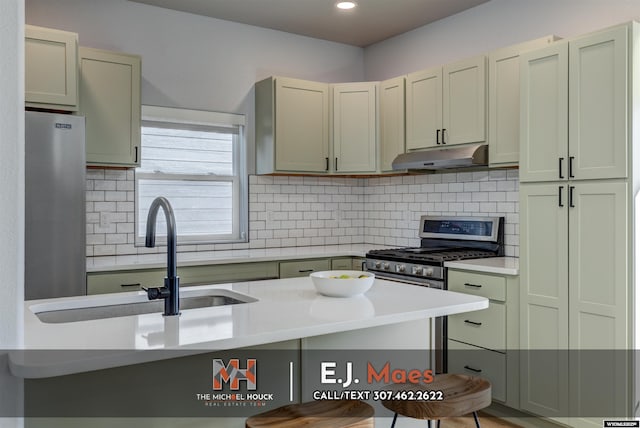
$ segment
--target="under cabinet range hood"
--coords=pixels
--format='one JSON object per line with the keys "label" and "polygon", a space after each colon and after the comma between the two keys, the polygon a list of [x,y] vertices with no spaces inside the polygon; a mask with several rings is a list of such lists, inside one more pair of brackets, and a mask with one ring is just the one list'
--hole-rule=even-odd
{"label": "under cabinet range hood", "polygon": [[488,144],[473,144],[432,150],[414,151],[398,155],[392,162],[392,168],[395,170],[433,170],[474,167],[488,166]]}

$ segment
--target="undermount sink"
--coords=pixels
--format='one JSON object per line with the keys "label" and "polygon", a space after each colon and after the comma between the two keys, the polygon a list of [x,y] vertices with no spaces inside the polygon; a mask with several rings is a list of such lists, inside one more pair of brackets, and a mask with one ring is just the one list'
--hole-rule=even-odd
{"label": "undermount sink", "polygon": [[[123,301],[98,304],[94,301],[86,305],[73,307],[57,308],[46,305],[38,305],[32,309],[37,317],[44,323],[64,323],[122,317],[156,313],[162,313],[164,309],[164,302],[160,300],[147,301],[145,296],[135,295],[128,301]],[[214,289],[195,292],[186,292],[180,296],[180,311],[193,309],[232,305],[254,302],[258,299],[223,289]]]}

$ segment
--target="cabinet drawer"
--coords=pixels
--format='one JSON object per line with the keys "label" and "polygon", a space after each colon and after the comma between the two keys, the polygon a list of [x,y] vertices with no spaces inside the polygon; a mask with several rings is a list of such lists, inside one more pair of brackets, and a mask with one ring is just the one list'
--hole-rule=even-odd
{"label": "cabinet drawer", "polygon": [[448,355],[448,371],[451,373],[457,373],[481,377],[485,378],[491,382],[493,398],[500,401],[506,401],[506,358],[505,354],[480,348],[462,343],[454,340],[449,340],[448,343],[449,350]]}
{"label": "cabinet drawer", "polygon": [[280,268],[280,278],[289,278],[306,276],[315,271],[322,271],[330,269],[330,259],[315,259],[313,260],[305,260],[286,262],[281,262],[279,266]]}
{"label": "cabinet drawer", "polygon": [[87,273],[87,295],[133,291],[137,291],[144,287],[159,287],[163,286],[166,273],[166,269],[150,269],[146,270]]}
{"label": "cabinet drawer", "polygon": [[180,278],[181,285],[185,286],[190,285],[216,284],[218,283],[237,282],[278,278],[278,267],[276,262],[258,262],[254,263],[224,264],[215,265],[189,266],[178,268],[178,274]]}
{"label": "cabinet drawer", "polygon": [[352,265],[352,259],[349,257],[345,258],[335,258],[331,260],[331,269],[334,270],[353,270]]}
{"label": "cabinet drawer", "polygon": [[500,276],[482,273],[477,273],[464,271],[448,270],[448,290],[481,296],[494,300],[505,301],[506,293],[506,279]]}
{"label": "cabinet drawer", "polygon": [[484,348],[496,350],[506,350],[506,312],[505,305],[500,303],[490,302],[489,308],[483,310],[453,315],[448,317],[448,326],[449,338],[453,339]]}

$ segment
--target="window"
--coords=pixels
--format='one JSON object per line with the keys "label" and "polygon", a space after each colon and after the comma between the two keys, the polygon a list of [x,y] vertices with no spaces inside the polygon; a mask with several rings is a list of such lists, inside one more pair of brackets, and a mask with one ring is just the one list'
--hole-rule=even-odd
{"label": "window", "polygon": [[[246,240],[247,220],[247,188],[245,167],[244,116],[239,115],[151,106],[143,106],[142,112],[141,165],[136,171],[136,244],[144,244],[148,210],[153,200],[160,195],[166,197],[173,207],[179,244],[192,243],[236,242]],[[156,231],[159,237],[166,236],[166,227],[163,215],[158,215]]]}

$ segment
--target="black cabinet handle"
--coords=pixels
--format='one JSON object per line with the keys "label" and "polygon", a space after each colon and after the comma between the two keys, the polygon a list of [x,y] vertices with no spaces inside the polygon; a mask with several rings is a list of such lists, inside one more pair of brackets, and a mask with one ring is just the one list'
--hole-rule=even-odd
{"label": "black cabinet handle", "polygon": [[335,160],[335,171],[338,171],[338,157],[336,157]]}
{"label": "black cabinet handle", "polygon": [[314,272],[314,270],[312,269],[307,269],[303,270],[300,270],[297,272],[301,273],[305,273]]}
{"label": "black cabinet handle", "polygon": [[481,323],[480,323],[468,320],[463,321],[468,324],[471,324],[475,326],[480,326],[483,324]]}
{"label": "black cabinet handle", "polygon": [[565,186],[559,186],[558,191],[558,201],[559,207],[564,207],[562,200],[562,195],[563,187]]}
{"label": "black cabinet handle", "polygon": [[436,144],[439,145],[440,145],[440,129],[437,129],[436,132]]}
{"label": "black cabinet handle", "polygon": [[559,160],[559,178],[562,179],[564,178],[563,171],[562,173],[562,168],[564,160],[564,157],[560,157]]}
{"label": "black cabinet handle", "polygon": [[327,157],[325,158],[326,162],[326,166],[325,170],[328,171],[329,171],[329,158]]}
{"label": "black cabinet handle", "polygon": [[445,138],[445,134],[446,130],[444,127],[442,130],[442,144],[445,145],[446,143]]}
{"label": "black cabinet handle", "polygon": [[569,159],[569,178],[574,178],[573,169],[573,160],[576,158],[572,156],[570,156]]}
{"label": "black cabinet handle", "polygon": [[133,283],[129,284],[120,284],[121,287],[140,287],[141,285],[141,283]]}
{"label": "black cabinet handle", "polygon": [[477,373],[481,373],[483,371],[480,369],[473,368],[465,364],[464,369]]}
{"label": "black cabinet handle", "polygon": [[138,146],[136,146],[134,147],[135,151],[135,154],[134,163],[138,163]]}
{"label": "black cabinet handle", "polygon": [[575,186],[570,186],[569,189],[569,205],[571,208],[575,207],[573,199],[573,192],[575,188]]}
{"label": "black cabinet handle", "polygon": [[464,283],[464,286],[479,288],[483,287],[482,286],[482,285],[475,284],[469,283]]}

